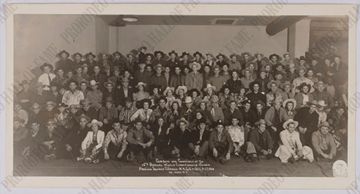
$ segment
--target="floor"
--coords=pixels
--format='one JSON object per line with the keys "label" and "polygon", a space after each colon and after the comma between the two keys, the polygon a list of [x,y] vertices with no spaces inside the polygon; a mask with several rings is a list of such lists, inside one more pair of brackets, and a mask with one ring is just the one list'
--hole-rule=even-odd
{"label": "floor", "polygon": [[[317,162],[309,163],[305,161],[301,161],[291,164],[283,164],[276,158],[268,160],[264,159],[253,163],[247,163],[241,158],[233,158],[225,164],[221,164],[212,160],[203,161],[215,170],[208,171],[187,171],[184,173],[169,174],[169,171],[138,171],[142,164],[131,162],[107,161],[97,164],[86,164],[86,163],[60,159],[59,160],[45,161],[38,162],[26,169],[26,176],[175,176],[240,176],[244,177],[253,176],[275,176],[298,177],[321,177],[332,176],[331,163],[325,162]],[[14,169],[18,165],[14,164]],[[155,161],[151,163],[156,163]]]}

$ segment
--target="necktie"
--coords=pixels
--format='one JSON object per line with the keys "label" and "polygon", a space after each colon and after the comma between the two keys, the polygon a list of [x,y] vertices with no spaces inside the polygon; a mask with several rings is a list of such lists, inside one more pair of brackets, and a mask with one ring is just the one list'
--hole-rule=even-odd
{"label": "necktie", "polygon": [[52,79],[51,81],[51,77],[49,73],[48,75],[48,79],[49,83],[50,86]]}

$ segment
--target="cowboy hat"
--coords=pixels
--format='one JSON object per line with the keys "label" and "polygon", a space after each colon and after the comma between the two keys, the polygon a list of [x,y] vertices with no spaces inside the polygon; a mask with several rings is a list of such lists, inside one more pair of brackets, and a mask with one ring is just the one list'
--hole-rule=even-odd
{"label": "cowboy hat", "polygon": [[307,93],[311,93],[315,90],[314,89],[310,83],[303,82],[297,87],[300,91],[304,88],[303,87],[307,86],[309,88],[309,92]]}
{"label": "cowboy hat", "polygon": [[56,106],[56,103],[54,101],[50,100],[46,102],[47,107],[49,105]]}
{"label": "cowboy hat", "polygon": [[96,58],[96,55],[91,52],[87,53],[85,56],[87,59],[88,57],[89,56],[93,56],[93,58]]}
{"label": "cowboy hat", "polygon": [[283,104],[283,106],[285,109],[288,103],[292,103],[294,108],[295,108],[297,104],[295,99],[289,98],[285,100],[284,99],[282,106]]}
{"label": "cowboy hat", "polygon": [[179,57],[182,58],[186,55],[189,56],[191,54],[187,52],[182,52],[181,56]]}
{"label": "cowboy hat", "polygon": [[118,55],[122,56],[120,55],[122,54],[118,51],[114,51],[116,52],[112,53],[113,56]]}
{"label": "cowboy hat", "polygon": [[278,62],[279,61],[281,60],[281,57],[278,55],[274,53],[275,54],[271,54],[269,57],[270,61],[273,57],[276,57]]}
{"label": "cowboy hat", "polygon": [[61,50],[57,55],[57,56],[61,56],[64,52],[67,56],[68,58],[70,56],[69,52],[68,52],[65,50]]}
{"label": "cowboy hat", "polygon": [[170,56],[173,54],[177,57],[178,55],[178,53],[177,53],[173,50],[167,54]]}
{"label": "cowboy hat", "polygon": [[215,57],[218,59],[220,58],[221,55],[224,59],[226,58],[224,54],[220,53]]}
{"label": "cowboy hat", "polygon": [[201,64],[197,62],[193,62],[188,65],[191,67],[191,70],[195,64],[196,67],[196,70],[200,70],[201,68]]}
{"label": "cowboy hat", "polygon": [[162,57],[165,55],[164,52],[160,51],[155,51],[154,54],[154,56],[157,56],[157,54],[161,54],[161,58]]}
{"label": "cowboy hat", "polygon": [[139,88],[137,87],[141,86],[145,87],[147,84],[143,82],[138,82],[136,86],[134,87]]}
{"label": "cowboy hat", "polygon": [[257,126],[262,125],[260,124],[266,125],[266,121],[263,119],[258,120],[255,124]]}
{"label": "cowboy hat", "polygon": [[178,125],[182,122],[186,124],[187,125],[189,125],[189,123],[186,119],[182,117],[181,119],[180,117],[180,119],[176,121],[177,126]]}
{"label": "cowboy hat", "polygon": [[58,108],[64,107],[62,108],[69,108],[67,107],[69,106],[64,103],[60,103],[56,106],[58,106]]}
{"label": "cowboy hat", "polygon": [[197,54],[198,55],[201,57],[203,56],[202,53],[199,52],[199,51],[195,51],[197,52],[193,53],[194,58]]}
{"label": "cowboy hat", "polygon": [[79,116],[79,120],[83,119],[82,118],[86,120],[88,122],[92,119],[84,114],[82,114]]}
{"label": "cowboy hat", "polygon": [[290,88],[293,88],[293,86],[291,82],[290,81],[287,81],[283,82],[281,85],[280,83],[280,88],[285,89],[286,86],[290,86]]}
{"label": "cowboy hat", "polygon": [[192,97],[188,96],[186,96],[185,99],[185,101],[183,102],[188,103],[192,103],[193,102]]}
{"label": "cowboy hat", "polygon": [[153,54],[149,53],[145,54],[146,59],[149,55],[151,58],[154,58]]}
{"label": "cowboy hat", "polygon": [[326,121],[324,121],[319,124],[319,128],[325,127],[330,128],[330,124]]}
{"label": "cowboy hat", "polygon": [[83,55],[81,53],[77,52],[73,54],[72,57],[73,58],[77,57],[75,56],[80,56],[81,59]]}
{"label": "cowboy hat", "polygon": [[175,90],[174,87],[166,87],[166,88],[163,93],[165,96],[166,96],[169,91],[172,91],[174,93]]}
{"label": "cowboy hat", "polygon": [[319,100],[317,104],[318,106],[322,107],[326,107],[327,105],[324,100]]}
{"label": "cowboy hat", "polygon": [[299,123],[296,121],[292,119],[288,119],[288,120],[284,122],[282,126],[283,126],[284,129],[287,129],[288,125],[292,123],[295,124],[295,129],[297,127]]}
{"label": "cowboy hat", "polygon": [[45,67],[49,67],[51,70],[51,72],[54,68],[51,64],[47,63],[44,63],[44,64],[40,66],[40,70],[41,68],[42,72]]}
{"label": "cowboy hat", "polygon": [[89,126],[98,125],[96,126],[100,127],[104,124],[103,123],[95,119],[93,119],[89,124]]}
{"label": "cowboy hat", "polygon": [[270,89],[272,84],[274,84],[278,87],[279,86],[278,82],[274,81],[276,80],[271,80],[271,81],[267,83],[267,88]]}
{"label": "cowboy hat", "polygon": [[207,84],[205,88],[204,87],[204,91],[209,91],[207,90],[212,89],[214,92],[216,89],[216,87],[210,84]]}
{"label": "cowboy hat", "polygon": [[185,86],[178,86],[175,92],[178,96],[179,92],[179,90],[183,90],[186,95],[187,91],[187,87]]}
{"label": "cowboy hat", "polygon": [[199,90],[195,88],[194,88],[188,91],[188,93],[189,96],[192,96],[192,93],[195,92],[197,93],[197,96],[200,96],[201,94]]}
{"label": "cowboy hat", "polygon": [[96,80],[92,80],[89,82],[90,86],[94,86],[99,84],[98,83]]}

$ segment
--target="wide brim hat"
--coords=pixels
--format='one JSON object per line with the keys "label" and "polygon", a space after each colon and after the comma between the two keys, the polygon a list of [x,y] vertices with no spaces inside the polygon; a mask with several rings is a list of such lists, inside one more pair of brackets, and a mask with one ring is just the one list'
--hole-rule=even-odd
{"label": "wide brim hat", "polygon": [[172,91],[174,93],[175,92],[175,88],[173,87],[166,87],[166,88],[163,93],[165,96],[166,96],[169,91]]}
{"label": "wide brim hat", "polygon": [[102,122],[95,119],[93,119],[89,124],[90,127],[94,125],[98,125],[96,126],[101,127],[103,126],[103,123]]}
{"label": "wide brim hat", "polygon": [[271,80],[271,81],[267,83],[267,88],[270,89],[272,84],[275,84],[278,88],[279,86],[278,82],[274,81],[276,80]]}
{"label": "wide brim hat", "polygon": [[323,107],[327,107],[328,106],[325,102],[324,100],[319,100],[317,103],[318,106]]}
{"label": "wide brim hat", "polygon": [[46,105],[49,105],[56,106],[56,103],[54,101],[50,100],[46,102]]}
{"label": "wide brim hat", "polygon": [[178,86],[175,92],[178,96],[180,90],[183,90],[186,95],[187,91],[187,86]]}
{"label": "wide brim hat", "polygon": [[309,106],[313,106],[312,105],[318,106],[318,102],[315,100],[314,100],[307,102],[308,107]]}
{"label": "wide brim hat", "polygon": [[165,53],[161,51],[155,51],[154,54],[154,56],[157,56],[157,54],[161,54],[162,58],[165,54]]}
{"label": "wide brim hat", "polygon": [[281,85],[280,83],[280,88],[285,89],[286,86],[290,86],[290,88],[293,88],[293,84],[289,81],[287,81],[283,82]]}
{"label": "wide brim hat", "polygon": [[226,58],[224,54],[220,53],[216,56],[216,57],[218,60],[221,55],[224,59]]}
{"label": "wide brim hat", "polygon": [[253,86],[256,84],[260,86],[261,85],[258,81],[254,81],[249,84],[249,89],[252,90],[253,90]]}
{"label": "wide brim hat", "polygon": [[196,55],[200,55],[201,58],[203,55],[203,54],[198,51],[194,52],[196,53],[193,53],[194,58]]}
{"label": "wide brim hat", "polygon": [[262,124],[266,125],[266,121],[263,119],[261,119],[256,122],[255,123],[256,126],[258,126]]}
{"label": "wide brim hat", "polygon": [[324,127],[330,128],[330,124],[326,121],[324,121],[319,124],[319,128]]}
{"label": "wide brim hat", "polygon": [[215,58],[215,56],[214,55],[210,53],[206,53],[206,56],[212,56],[210,57]]}
{"label": "wide brim hat", "polygon": [[56,55],[60,57],[64,52],[67,56],[68,58],[70,56],[69,52],[66,51],[66,50],[62,50]]}
{"label": "wide brim hat", "polygon": [[116,52],[112,53],[113,56],[118,55],[122,56],[120,55],[123,55],[118,51],[114,51]]}
{"label": "wide brim hat", "polygon": [[150,53],[149,53],[145,54],[146,59],[148,56],[151,56],[152,60],[154,57],[154,55]]}
{"label": "wide brim hat", "polygon": [[83,56],[81,53],[77,52],[73,54],[72,57],[74,60],[76,56],[80,56],[81,59]]}
{"label": "wide brim hat", "polygon": [[40,66],[40,68],[43,72],[43,70],[46,66],[50,68],[51,70],[51,72],[54,68],[51,64],[47,63],[44,63],[44,64]]}
{"label": "wide brim hat", "polygon": [[146,87],[147,84],[143,82],[138,82],[136,86],[134,87],[138,88],[140,86]]}
{"label": "wide brim hat", "polygon": [[283,101],[283,107],[286,108],[286,105],[289,103],[293,103],[293,105],[294,109],[297,105],[296,100],[292,98],[289,98]]}
{"label": "wide brim hat", "polygon": [[270,55],[269,58],[271,60],[273,56],[274,58],[274,55],[277,59],[277,61],[280,61],[281,59],[281,57],[277,54],[274,53]]}
{"label": "wide brim hat", "polygon": [[314,89],[311,84],[306,82],[302,82],[297,88],[298,89],[301,91],[302,91],[302,88],[306,86],[309,88],[309,92],[307,93],[311,93],[315,90]]}
{"label": "wide brim hat", "polygon": [[83,118],[86,119],[87,123],[88,122],[92,119],[84,114],[82,114],[79,116],[79,120]]}
{"label": "wide brim hat", "polygon": [[179,127],[179,124],[182,122],[184,122],[188,127],[189,123],[185,118],[181,118],[177,120],[176,123]]}
{"label": "wide brim hat", "polygon": [[231,58],[235,56],[236,56],[236,60],[239,60],[241,56],[237,54],[234,53],[229,56]]}
{"label": "wide brim hat", "polygon": [[64,103],[60,103],[56,106],[59,108],[63,107],[64,108],[69,108],[67,107],[69,106]]}
{"label": "wide brim hat", "polygon": [[93,58],[96,58],[96,55],[91,52],[87,53],[85,56],[86,58],[90,56],[93,56]]}
{"label": "wide brim hat", "polygon": [[190,63],[191,70],[195,64],[197,70],[200,70],[201,68],[201,64],[197,62],[194,62]]}
{"label": "wide brim hat", "polygon": [[265,103],[261,100],[257,100],[255,103],[255,105],[260,104],[264,107],[265,107]]}
{"label": "wide brim hat", "polygon": [[91,80],[89,83],[90,86],[94,86],[100,84],[95,80]]}
{"label": "wide brim hat", "polygon": [[115,86],[115,84],[111,81],[107,81],[105,82],[104,83],[104,87],[105,87],[110,84],[113,86]]}
{"label": "wide brim hat", "polygon": [[175,54],[175,56],[178,56],[178,53],[173,50],[167,54],[169,55],[169,56],[173,54]]}
{"label": "wide brim hat", "polygon": [[206,91],[210,89],[212,89],[214,92],[216,89],[216,87],[210,84],[207,84],[205,88],[202,90]]}
{"label": "wide brim hat", "polygon": [[299,123],[296,121],[292,119],[288,119],[288,120],[284,122],[282,126],[283,126],[284,129],[287,129],[288,125],[292,123],[296,124],[295,125],[295,127],[296,129]]}
{"label": "wide brim hat", "polygon": [[184,102],[187,103],[192,103],[193,101],[191,97],[189,96],[185,97],[185,98]]}
{"label": "wide brim hat", "polygon": [[190,53],[188,52],[182,52],[181,56],[179,57],[183,58],[185,55],[190,56]]}

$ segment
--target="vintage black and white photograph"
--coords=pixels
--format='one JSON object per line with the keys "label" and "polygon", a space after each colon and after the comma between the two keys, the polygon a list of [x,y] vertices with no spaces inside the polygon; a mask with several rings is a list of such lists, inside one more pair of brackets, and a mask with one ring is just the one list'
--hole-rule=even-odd
{"label": "vintage black and white photograph", "polygon": [[12,108],[13,129],[8,129],[13,137],[12,161],[13,176],[48,177],[185,177],[348,177],[347,171],[350,153],[349,135],[350,125],[348,117],[355,113],[349,102],[349,44],[350,28],[355,25],[350,15],[328,14],[277,14],[286,3],[279,1],[272,8],[273,14],[266,14],[266,6],[262,6],[264,11],[257,15],[252,14],[198,14],[197,9],[207,10],[194,0],[167,10],[167,14],[132,14],[119,12],[110,14],[103,12],[111,5],[101,4],[95,8],[90,5],[79,14],[30,13],[13,15],[13,66],[14,98]]}

